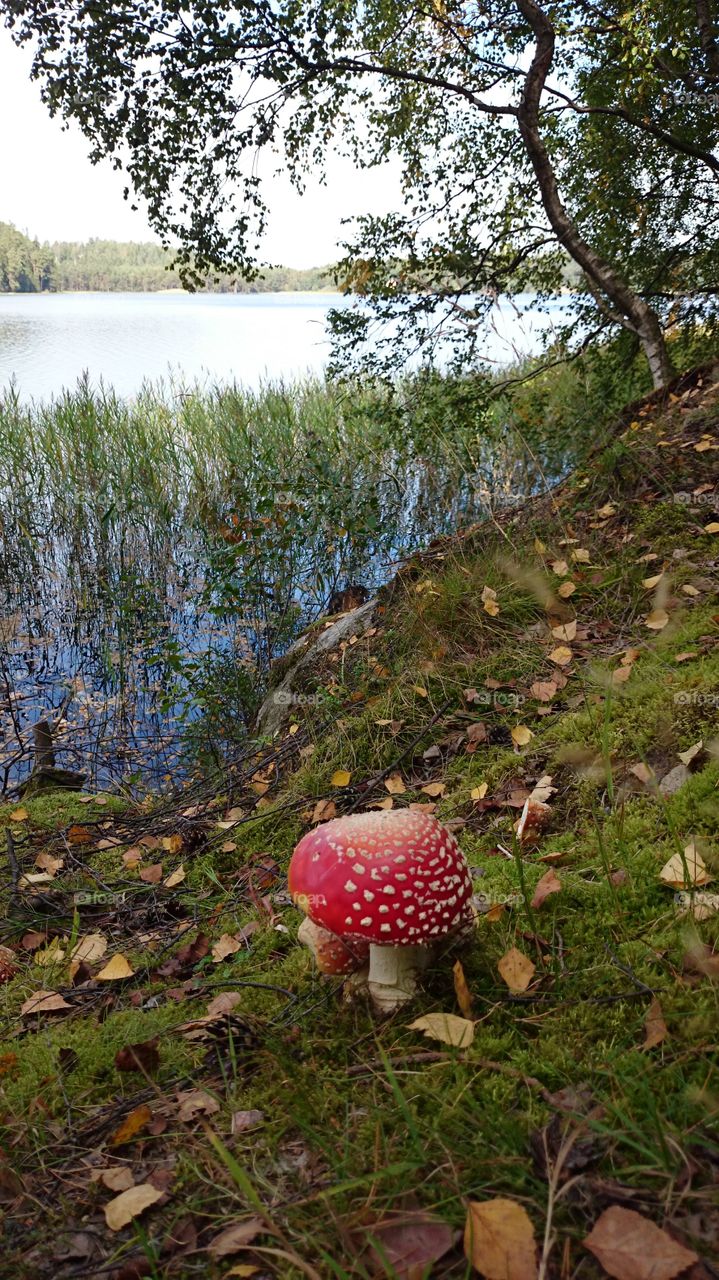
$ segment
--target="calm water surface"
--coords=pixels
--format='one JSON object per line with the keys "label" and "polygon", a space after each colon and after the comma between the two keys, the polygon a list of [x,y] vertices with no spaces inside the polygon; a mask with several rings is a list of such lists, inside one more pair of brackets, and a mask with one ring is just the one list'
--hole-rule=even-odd
{"label": "calm water surface", "polygon": [[[325,323],[329,309],[350,305],[341,295],[312,293],[191,295],[178,292],[158,293],[91,293],[0,295],[0,390],[14,381],[23,399],[45,400],[74,385],[85,372],[94,386],[102,382],[124,396],[136,395],[144,381],[173,377],[184,382],[214,383],[236,381],[255,388],[263,380],[322,371],[330,355]],[[541,332],[551,325],[551,317],[529,317],[521,313],[531,299],[519,297],[516,308],[505,301],[495,308],[484,346],[487,357],[501,365],[537,350]]]}

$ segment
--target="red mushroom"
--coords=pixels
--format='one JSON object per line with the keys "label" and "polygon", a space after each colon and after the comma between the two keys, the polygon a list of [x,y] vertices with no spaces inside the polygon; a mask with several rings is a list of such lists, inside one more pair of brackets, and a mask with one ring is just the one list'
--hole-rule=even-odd
{"label": "red mushroom", "polygon": [[467,863],[453,835],[433,817],[415,810],[401,809],[360,813],[326,822],[308,833],[296,846],[289,869],[289,888],[295,903],[305,911],[310,920],[340,939],[369,943],[368,989],[376,1007],[390,1013],[414,995],[417,971],[426,966],[432,945],[456,930],[468,918],[472,884]]}

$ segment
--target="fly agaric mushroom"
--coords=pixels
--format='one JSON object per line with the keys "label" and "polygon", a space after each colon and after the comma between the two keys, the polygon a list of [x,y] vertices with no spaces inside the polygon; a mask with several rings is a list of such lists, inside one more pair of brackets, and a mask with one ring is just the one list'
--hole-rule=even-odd
{"label": "fly agaric mushroom", "polygon": [[417,971],[427,966],[432,946],[468,920],[472,885],[468,867],[453,835],[433,817],[415,810],[402,809],[358,813],[324,823],[305,835],[296,847],[290,864],[288,882],[291,896],[314,924],[349,943],[369,943],[368,989],[373,1002],[381,1012],[392,1012],[410,999],[416,988]]}

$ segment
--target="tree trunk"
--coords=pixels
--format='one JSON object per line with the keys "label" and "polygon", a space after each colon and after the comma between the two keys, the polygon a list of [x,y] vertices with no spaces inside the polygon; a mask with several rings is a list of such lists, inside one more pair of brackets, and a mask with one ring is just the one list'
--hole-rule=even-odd
{"label": "tree trunk", "polygon": [[646,302],[630,288],[611,266],[584,241],[562,202],[551,160],[541,135],[539,124],[539,106],[546,79],[554,54],[554,28],[544,12],[533,0],[516,0],[517,7],[532,29],[536,43],[534,57],[527,73],[518,115],[519,132],[537,180],[544,209],[557,239],[582,269],[596,289],[610,301],[614,319],[637,336],[648,362],[654,387],[663,389],[673,377],[673,371],[659,318]]}
{"label": "tree trunk", "polygon": [[705,57],[707,72],[711,78],[716,79],[719,75],[719,46],[717,45],[709,0],[696,0],[695,6],[702,50]]}

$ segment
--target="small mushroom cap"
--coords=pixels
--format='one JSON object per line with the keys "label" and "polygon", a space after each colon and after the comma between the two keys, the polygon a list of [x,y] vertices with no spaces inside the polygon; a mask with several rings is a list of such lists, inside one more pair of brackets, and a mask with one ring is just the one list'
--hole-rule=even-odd
{"label": "small mushroom cap", "polygon": [[353,939],[341,938],[312,921],[308,915],[302,923],[298,932],[298,940],[308,947],[313,952],[318,970],[325,975],[345,975],[361,970],[369,961],[369,943],[362,939]]}
{"label": "small mushroom cap", "polygon": [[294,850],[287,882],[294,901],[313,921],[336,935],[392,946],[434,942],[455,929],[466,917],[472,886],[467,863],[453,835],[433,817],[416,810],[400,809],[354,814],[322,824],[305,835]]}

